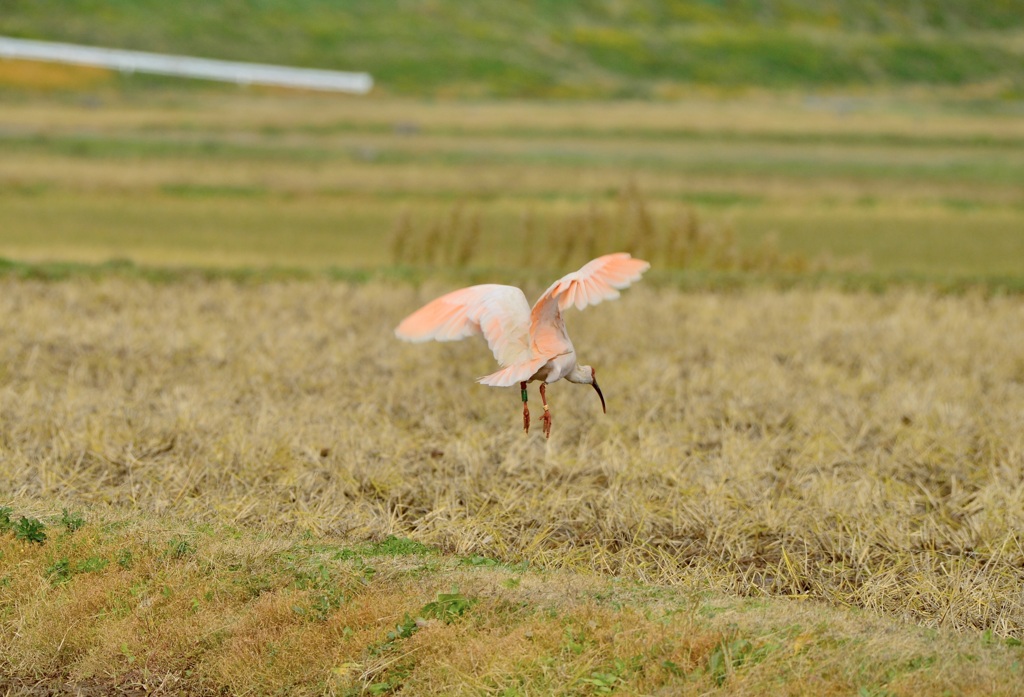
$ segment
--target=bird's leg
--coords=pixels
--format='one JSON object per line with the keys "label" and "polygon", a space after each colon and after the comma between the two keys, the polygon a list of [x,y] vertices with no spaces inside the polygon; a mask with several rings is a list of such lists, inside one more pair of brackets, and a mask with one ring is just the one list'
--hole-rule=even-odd
{"label": "bird's leg", "polygon": [[520,383],[522,399],[524,407],[523,412],[523,418],[524,432],[528,434],[530,425],[530,415],[527,402],[528,398],[527,387],[527,381],[523,381]]}
{"label": "bird's leg", "polygon": [[540,393],[543,404],[544,412],[542,418],[543,426],[543,430],[546,438],[550,438],[551,426],[552,419],[548,404],[546,400],[546,385],[542,382],[540,386]]}

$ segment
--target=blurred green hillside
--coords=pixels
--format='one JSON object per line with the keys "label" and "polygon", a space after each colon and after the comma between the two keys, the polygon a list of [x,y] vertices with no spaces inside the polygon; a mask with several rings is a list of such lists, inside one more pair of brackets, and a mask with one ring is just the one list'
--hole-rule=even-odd
{"label": "blurred green hillside", "polygon": [[[984,86],[989,94],[1014,97],[1024,93],[1024,0],[764,0],[623,0],[467,2],[460,0],[376,0],[369,2],[313,0],[0,0],[0,34],[22,37],[301,66],[370,71],[382,92],[396,95],[585,98],[675,96],[694,85],[733,88],[836,88],[928,86]],[[134,84],[147,84],[151,78],[134,77]]]}

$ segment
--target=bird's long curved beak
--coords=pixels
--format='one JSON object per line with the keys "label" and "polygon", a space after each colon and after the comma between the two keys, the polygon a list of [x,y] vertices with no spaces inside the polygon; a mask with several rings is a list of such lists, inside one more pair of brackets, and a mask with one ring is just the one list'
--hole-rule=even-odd
{"label": "bird's long curved beak", "polygon": [[594,388],[597,392],[601,400],[602,406],[603,413],[607,413],[606,409],[605,400],[601,389],[595,379],[595,381],[592,384]]}

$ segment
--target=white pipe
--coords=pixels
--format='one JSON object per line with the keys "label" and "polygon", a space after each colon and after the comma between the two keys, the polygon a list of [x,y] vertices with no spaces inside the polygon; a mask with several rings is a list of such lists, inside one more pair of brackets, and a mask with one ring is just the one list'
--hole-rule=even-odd
{"label": "white pipe", "polygon": [[318,90],[348,92],[362,94],[368,93],[374,84],[370,74],[288,67],[264,64],[237,62],[59,43],[0,37],[0,57],[85,65],[114,69],[126,72],[140,72],[251,84],[273,85]]}

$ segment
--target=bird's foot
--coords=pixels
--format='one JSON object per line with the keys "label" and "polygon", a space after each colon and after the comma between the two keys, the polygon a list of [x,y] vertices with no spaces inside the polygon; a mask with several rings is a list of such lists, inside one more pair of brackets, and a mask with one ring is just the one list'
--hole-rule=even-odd
{"label": "bird's foot", "polygon": [[545,409],[542,418],[543,426],[543,430],[545,437],[549,439],[550,437],[552,420],[551,413],[545,405]]}

